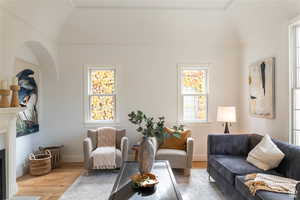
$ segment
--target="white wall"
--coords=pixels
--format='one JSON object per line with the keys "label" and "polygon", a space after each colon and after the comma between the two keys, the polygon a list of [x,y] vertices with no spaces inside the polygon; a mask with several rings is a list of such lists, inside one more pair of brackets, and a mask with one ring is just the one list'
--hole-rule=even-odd
{"label": "white wall", "polygon": [[[3,76],[3,72],[2,74],[3,68],[3,60],[4,44],[4,36],[3,25],[4,27],[3,20],[3,12],[1,8],[0,9],[0,80]],[[4,147],[4,142],[5,138],[2,132],[1,134],[0,132],[0,149],[3,149]],[[1,133],[1,129],[2,131],[4,127],[3,126],[2,128],[0,124],[0,131]]]}
{"label": "white wall", "polygon": [[[3,67],[3,61],[4,45],[4,29],[3,25],[4,27],[3,18],[4,18],[3,15],[3,11],[0,6],[0,71],[2,71]],[[1,72],[0,74],[0,79],[3,76]]]}
{"label": "white wall", "polygon": [[87,133],[83,123],[83,66],[89,64],[115,64],[120,66],[120,108],[120,126],[126,129],[132,145],[140,137],[128,120],[127,114],[133,110],[140,109],[150,115],[157,116],[161,115],[165,116],[168,122],[172,124],[177,122],[177,63],[211,63],[210,78],[209,115],[211,123],[203,125],[198,124],[191,126],[195,143],[195,159],[206,159],[206,138],[209,132],[223,132],[221,124],[215,123],[217,106],[222,105],[230,105],[239,106],[239,87],[237,83],[239,79],[239,48],[236,42],[236,37],[229,22],[223,12],[214,11],[210,12],[163,10],[113,10],[77,9],[65,26],[61,38],[62,44],[60,50],[60,63],[61,67],[60,80],[54,87],[59,88],[59,98],[56,105],[55,112],[50,113],[54,126],[49,125],[48,134],[52,133],[51,143],[61,143],[65,145],[64,151],[65,159],[71,161],[82,160],[82,142]]}
{"label": "white wall", "polygon": [[[29,154],[37,150],[39,146],[41,143],[41,133],[38,132],[30,135],[19,137],[17,138],[16,143],[16,156],[17,160],[16,161],[17,177],[21,176],[28,171],[28,158]],[[29,63],[31,63],[35,65],[39,65],[39,63],[32,51],[28,47],[24,46],[21,46],[16,56],[19,59],[21,59]],[[16,64],[16,68],[24,66],[22,63],[18,62]]]}
{"label": "white wall", "polygon": [[[262,134],[269,134],[276,138],[286,141],[289,141],[289,64],[288,55],[289,51],[288,46],[288,29],[289,19],[293,17],[300,9],[294,4],[259,5],[259,4],[250,6],[247,4],[241,4],[229,10],[233,12],[233,17],[241,38],[242,44],[241,86],[240,100],[241,102],[241,130],[248,132],[252,132]],[[259,60],[268,57],[276,57],[275,80],[275,92],[276,118],[273,120],[250,117],[249,112],[248,89],[248,69],[249,65]]]}
{"label": "white wall", "polygon": [[[0,21],[0,39],[4,38],[0,42],[0,55],[3,55],[0,68],[1,70],[0,77],[10,80],[13,75],[15,75],[15,60],[17,56],[29,62],[38,63],[42,71],[45,75],[43,80],[43,95],[42,99],[46,98],[45,103],[56,97],[47,86],[52,82],[57,81],[57,77],[58,70],[57,59],[58,47],[56,42],[56,38],[60,28],[72,7],[67,4],[61,4],[63,1],[50,1],[44,2],[30,1],[9,0],[11,1],[5,1],[3,5],[0,4],[0,20],[3,13],[3,20]],[[47,144],[43,130],[45,115],[52,109],[46,106],[41,108],[43,111],[40,116],[40,128],[41,132],[36,134],[17,138],[17,176],[23,175],[23,169],[29,154],[39,146]]]}
{"label": "white wall", "polygon": [[[297,7],[285,2],[275,6],[257,4],[255,2],[250,5],[237,5],[226,11],[203,10],[115,9],[75,9],[67,21],[59,38],[60,46],[57,45],[57,36],[71,9],[67,3],[56,0],[36,4],[36,0],[12,0],[5,2],[3,43],[0,43],[0,57],[2,46],[3,58],[3,69],[0,76],[11,77],[14,71],[13,66],[15,57],[26,41],[38,41],[49,53],[53,58],[55,65],[55,71],[60,76],[58,81],[49,68],[46,69],[43,81],[44,86],[41,128],[42,138],[40,144],[65,144],[64,153],[65,159],[71,161],[82,160],[82,141],[86,133],[86,128],[83,123],[83,65],[90,64],[115,64],[120,65],[120,98],[121,102],[120,117],[120,126],[127,129],[131,144],[135,142],[139,137],[127,119],[127,113],[133,110],[140,109],[154,116],[164,115],[171,124],[177,121],[177,74],[176,64],[181,63],[199,63],[208,62],[212,64],[210,78],[209,115],[211,123],[203,125],[196,124],[187,126],[193,130],[193,136],[196,140],[195,149],[195,159],[205,159],[206,151],[206,138],[209,133],[224,131],[219,123],[215,123],[217,105],[233,105],[238,107],[239,123],[235,124],[234,130],[241,129],[246,132],[268,133],[286,141],[288,137],[288,69],[287,24],[288,18],[295,14]],[[248,112],[247,66],[258,59],[273,56],[277,57],[276,78],[276,102],[277,116],[275,120],[269,120],[250,118]],[[45,56],[37,56],[40,64]],[[0,21],[0,40],[1,38],[1,19]],[[20,161],[24,160],[24,156],[20,156]],[[239,41],[243,43],[242,48]]]}

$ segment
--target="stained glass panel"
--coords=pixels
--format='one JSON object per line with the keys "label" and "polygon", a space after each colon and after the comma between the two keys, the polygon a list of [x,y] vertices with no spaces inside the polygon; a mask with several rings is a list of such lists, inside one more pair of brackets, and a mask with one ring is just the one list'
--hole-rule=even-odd
{"label": "stained glass panel", "polygon": [[114,114],[115,103],[114,96],[91,96],[90,101],[90,114],[91,120],[113,120],[115,119]]}
{"label": "stained glass panel", "polygon": [[115,91],[115,71],[113,70],[91,70],[90,78],[91,80],[91,90],[92,94],[113,94]]}

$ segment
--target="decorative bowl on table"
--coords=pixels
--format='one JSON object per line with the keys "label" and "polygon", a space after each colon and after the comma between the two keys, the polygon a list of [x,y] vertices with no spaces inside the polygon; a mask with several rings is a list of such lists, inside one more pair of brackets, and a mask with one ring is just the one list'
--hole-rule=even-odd
{"label": "decorative bowl on table", "polygon": [[133,185],[132,185],[134,189],[146,190],[150,190],[154,189],[155,185],[159,183],[158,179],[157,178],[154,174],[148,173],[144,173],[146,174],[136,174],[132,176],[131,177],[131,178]]}

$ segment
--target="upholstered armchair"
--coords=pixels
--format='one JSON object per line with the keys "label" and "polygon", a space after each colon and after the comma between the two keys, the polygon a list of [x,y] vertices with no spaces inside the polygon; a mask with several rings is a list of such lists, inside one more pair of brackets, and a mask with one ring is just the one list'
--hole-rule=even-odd
{"label": "upholstered armchair", "polygon": [[[98,130],[94,129],[96,130],[88,130],[87,136],[84,140],[83,142],[84,160],[84,165],[85,169],[89,170],[93,169],[93,159],[92,155],[93,151],[97,148],[98,134]],[[116,132],[116,164],[117,168],[120,168],[123,162],[127,161],[128,155],[128,139],[126,136],[126,130],[124,129],[117,129]]]}
{"label": "upholstered armchair", "polygon": [[180,169],[184,169],[184,174],[186,175],[190,175],[190,170],[192,167],[192,163],[194,148],[194,140],[192,137],[188,137],[186,141],[186,150],[170,149],[159,148],[160,145],[156,138],[151,138],[155,147],[156,151],[155,159],[158,160],[167,160],[170,162],[171,168]]}

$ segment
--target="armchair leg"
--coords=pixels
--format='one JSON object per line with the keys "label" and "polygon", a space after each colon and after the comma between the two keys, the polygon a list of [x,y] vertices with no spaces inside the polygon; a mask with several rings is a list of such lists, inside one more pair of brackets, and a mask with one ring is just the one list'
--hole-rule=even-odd
{"label": "armchair leg", "polygon": [[190,176],[190,173],[191,169],[189,167],[188,169],[184,169],[184,176]]}

